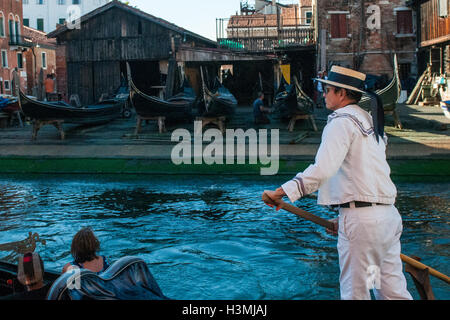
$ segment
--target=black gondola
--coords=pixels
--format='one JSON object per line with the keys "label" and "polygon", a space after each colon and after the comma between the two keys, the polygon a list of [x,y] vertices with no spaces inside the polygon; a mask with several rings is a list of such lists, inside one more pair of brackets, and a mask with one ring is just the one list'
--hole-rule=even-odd
{"label": "black gondola", "polygon": [[195,99],[186,98],[177,100],[175,96],[172,101],[160,99],[156,97],[148,95],[138,89],[131,78],[129,79],[130,87],[130,96],[132,104],[137,114],[142,117],[148,117],[165,116],[167,121],[182,121],[191,120],[192,116],[192,109]]}
{"label": "black gondola", "polygon": [[237,101],[235,97],[231,94],[229,90],[223,86],[217,78],[216,79],[212,91],[207,88],[203,82],[203,89],[206,101],[206,109],[202,116],[213,117],[221,116],[225,116],[229,117],[233,115],[235,111],[237,105]]}
{"label": "black gondola", "polygon": [[275,96],[275,99],[273,107],[275,111],[275,116],[283,120],[288,120],[294,115],[303,114],[307,115],[313,112],[314,103],[311,98],[310,99],[302,89],[295,76],[293,76],[293,84],[289,85],[282,76],[279,87]]}
{"label": "black gondola", "polygon": [[76,107],[68,104],[63,101],[53,102],[44,102],[31,99],[27,97],[24,93],[20,91],[20,105],[25,116],[35,120],[62,120],[66,123],[81,124],[96,124],[105,123],[121,116],[123,109],[124,101],[116,100],[105,100],[96,104],[80,107]]}
{"label": "black gondola", "polygon": [[179,102],[181,101],[195,103],[196,99],[196,95],[195,92],[191,86],[186,78],[184,78],[183,83],[178,93],[166,100],[169,102]]}

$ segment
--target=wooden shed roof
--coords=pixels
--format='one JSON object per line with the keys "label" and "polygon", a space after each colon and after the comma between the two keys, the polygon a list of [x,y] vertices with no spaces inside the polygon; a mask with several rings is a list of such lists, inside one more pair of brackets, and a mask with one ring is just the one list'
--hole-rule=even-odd
{"label": "wooden shed roof", "polygon": [[[81,22],[82,23],[104,12],[113,8],[118,8],[157,24],[163,27],[171,30],[180,34],[189,36],[195,39],[203,41],[215,46],[217,45],[217,42],[192,32],[176,25],[165,20],[154,16],[138,9],[116,0],[112,0],[114,1],[109,2],[103,6],[96,9],[86,14],[80,18]],[[46,35],[50,38],[55,38],[62,34],[66,32],[71,31],[66,24],[59,27],[55,30]]]}

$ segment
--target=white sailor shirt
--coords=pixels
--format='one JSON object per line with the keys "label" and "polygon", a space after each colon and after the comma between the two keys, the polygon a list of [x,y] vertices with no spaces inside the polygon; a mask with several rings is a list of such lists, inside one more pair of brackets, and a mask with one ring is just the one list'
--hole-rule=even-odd
{"label": "white sailor shirt", "polygon": [[373,128],[373,121],[371,115],[355,104],[338,109],[328,117],[328,122],[323,131],[321,143],[315,158],[315,163],[311,165],[303,172],[281,186],[290,201],[294,202],[302,197],[318,190],[318,205],[335,205],[355,201],[388,204],[394,204],[397,191],[390,177],[390,168],[386,159],[387,136],[377,142]]}

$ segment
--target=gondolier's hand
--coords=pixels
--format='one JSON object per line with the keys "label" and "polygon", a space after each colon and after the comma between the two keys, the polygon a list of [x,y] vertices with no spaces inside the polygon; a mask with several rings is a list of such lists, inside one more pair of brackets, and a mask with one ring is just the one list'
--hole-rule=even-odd
{"label": "gondolier's hand", "polygon": [[265,190],[264,193],[265,194],[273,201],[270,202],[262,200],[267,204],[267,205],[273,208],[275,206],[277,211],[281,209],[281,205],[278,205],[279,201],[282,201],[282,198],[286,195],[283,189],[281,187],[273,191],[269,190]]}
{"label": "gondolier's hand", "polygon": [[330,220],[328,220],[334,224],[334,226],[333,230],[331,230],[327,228],[326,227],[326,231],[328,234],[335,235],[335,236],[338,235],[338,231],[339,227],[338,222],[338,218],[334,219]]}

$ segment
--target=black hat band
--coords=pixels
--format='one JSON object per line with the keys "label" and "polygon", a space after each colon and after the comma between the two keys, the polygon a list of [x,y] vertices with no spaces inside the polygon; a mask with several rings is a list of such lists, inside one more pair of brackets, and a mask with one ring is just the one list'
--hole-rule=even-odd
{"label": "black hat band", "polygon": [[330,81],[339,83],[345,85],[357,88],[361,90],[364,90],[364,83],[365,82],[360,79],[353,77],[341,74],[340,73],[330,72],[330,73],[327,80]]}

